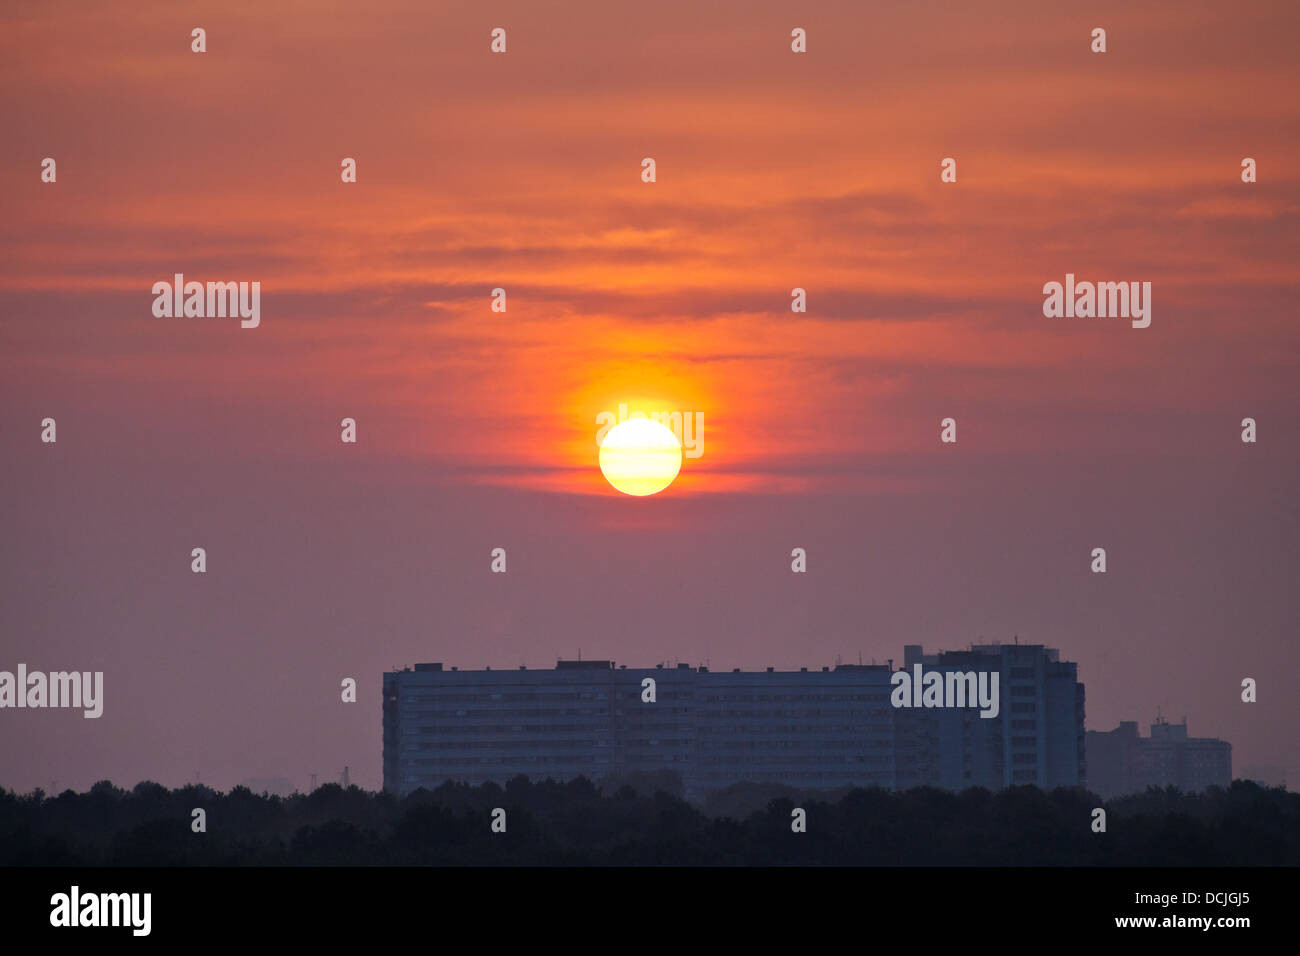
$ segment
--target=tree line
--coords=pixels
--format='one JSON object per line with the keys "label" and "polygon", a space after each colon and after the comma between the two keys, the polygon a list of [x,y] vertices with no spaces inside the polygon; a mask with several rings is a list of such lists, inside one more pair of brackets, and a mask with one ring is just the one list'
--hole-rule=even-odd
{"label": "tree line", "polygon": [[[127,791],[102,780],[85,793],[18,793],[0,788],[0,866],[584,865],[808,865],[1293,866],[1300,864],[1300,795],[1243,781],[1197,794],[1158,789],[1106,802],[1082,789],[1040,790],[1029,785],[995,792],[977,788],[958,793],[928,787],[898,793],[875,788],[806,794],[778,785],[736,784],[696,804],[683,799],[678,778],[645,776],[612,780],[532,781],[521,775],[504,785],[451,783],[402,797],[332,784],[286,797],[254,793],[242,786],[223,793],[198,784],[175,789],[144,781]],[[1095,807],[1106,808],[1106,832],[1094,832]],[[807,832],[792,831],[796,807],[803,809]],[[497,808],[504,810],[504,832],[493,832],[491,821]],[[194,809],[203,809],[207,830],[195,833]]]}

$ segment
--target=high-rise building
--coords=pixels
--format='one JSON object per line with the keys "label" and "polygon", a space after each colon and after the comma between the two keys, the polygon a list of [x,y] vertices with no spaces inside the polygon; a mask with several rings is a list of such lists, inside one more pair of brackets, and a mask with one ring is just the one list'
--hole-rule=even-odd
{"label": "high-rise building", "polygon": [[629,669],[606,661],[559,661],[554,670],[459,670],[429,663],[383,675],[384,788],[401,795],[450,780],[502,783],[522,773],[536,779],[604,776],[661,770],[677,772],[692,798],[740,781],[780,783],[803,789],[873,786],[900,788],[924,784],[954,788],[1034,783],[1044,787],[1078,784],[1082,779],[1083,688],[1075,679],[1075,665],[1057,662],[1056,652],[1034,645],[989,645],[927,657],[910,647],[911,659],[943,668],[980,668],[999,672],[998,715],[989,719],[970,708],[904,709],[891,705],[893,665],[844,665],[818,669],[713,672],[688,666]]}
{"label": "high-rise building", "polygon": [[741,781],[779,783],[807,789],[831,789],[849,786],[895,787],[895,712],[890,703],[889,665],[840,665],[832,669],[791,671],[733,672],[696,672],[694,719],[696,731],[696,756],[687,785],[688,793],[700,794]]}
{"label": "high-rise building", "polygon": [[1136,721],[1124,721],[1114,730],[1107,732],[1089,731],[1086,736],[1089,789],[1106,798],[1145,791],[1149,787],[1162,788],[1172,786],[1184,791],[1200,791],[1210,786],[1228,787],[1231,782],[1231,746],[1228,742],[1211,738],[1192,738],[1188,737],[1186,720],[1176,725],[1160,719],[1150,727],[1150,737],[1141,738]]}
{"label": "high-rise building", "polygon": [[[383,679],[384,744],[384,788],[404,794],[423,786],[432,788],[449,779],[477,783],[489,781],[503,782],[522,773],[536,779],[567,779],[581,775],[597,780],[615,767],[615,678],[609,661],[561,662],[554,671],[524,670],[445,670],[441,663],[416,664],[414,670],[386,673]],[[666,733],[657,741],[661,758],[672,764],[677,756],[691,750]]]}
{"label": "high-rise building", "polygon": [[1014,785],[1034,785],[1044,789],[1082,785],[1085,779],[1084,744],[1085,695],[1074,662],[1060,662],[1058,651],[1038,644],[975,644],[967,649],[926,655],[918,645],[904,646],[904,670],[916,668],[942,673],[997,673],[1000,700],[996,716],[982,717],[979,710],[968,707],[912,708],[899,713],[899,786],[929,785],[958,790],[976,786],[995,790]]}

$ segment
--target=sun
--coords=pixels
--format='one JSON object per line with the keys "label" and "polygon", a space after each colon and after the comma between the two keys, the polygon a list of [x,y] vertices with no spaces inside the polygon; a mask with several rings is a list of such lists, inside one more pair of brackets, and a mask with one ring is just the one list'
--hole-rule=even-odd
{"label": "sun", "polygon": [[605,436],[599,451],[599,463],[602,473],[614,488],[628,495],[639,496],[653,495],[669,486],[678,475],[682,462],[682,448],[674,432],[662,423],[647,419],[629,419],[612,428]]}

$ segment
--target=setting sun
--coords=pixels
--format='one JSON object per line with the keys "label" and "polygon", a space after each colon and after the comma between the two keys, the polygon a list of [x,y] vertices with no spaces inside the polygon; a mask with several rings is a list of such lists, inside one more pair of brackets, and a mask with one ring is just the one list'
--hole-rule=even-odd
{"label": "setting sun", "polygon": [[657,493],[670,485],[679,473],[682,461],[682,447],[671,429],[659,422],[646,419],[630,419],[612,428],[606,435],[600,446],[599,463],[602,473],[613,487],[627,495],[646,496]]}

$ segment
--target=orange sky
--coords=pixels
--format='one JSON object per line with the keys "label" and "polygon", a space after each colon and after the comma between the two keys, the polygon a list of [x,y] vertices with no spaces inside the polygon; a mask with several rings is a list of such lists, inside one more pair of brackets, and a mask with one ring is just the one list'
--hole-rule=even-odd
{"label": "orange sky", "polygon": [[[1117,3],[1063,16],[1030,2],[956,11],[925,5],[664,5],[618,12],[604,4],[386,7],[383,16],[347,3],[181,9],[161,2],[128,10],[63,4],[8,12],[0,44],[6,123],[0,291],[114,296],[120,306],[72,342],[7,317],[5,375],[20,381],[50,364],[146,389],[179,379],[215,394],[237,362],[240,395],[249,401],[366,407],[365,434],[387,454],[447,460],[467,478],[604,492],[593,476],[595,414],[635,399],[706,414],[706,455],[688,463],[678,490],[791,489],[860,473],[864,455],[934,452],[940,416],[980,417],[987,448],[1017,448],[1056,409],[1124,407],[1132,391],[1188,413],[1244,388],[1255,402],[1279,404],[1278,352],[1295,352],[1296,99],[1288,82],[1297,17],[1292,4],[1179,4],[1138,14]],[[265,320],[256,332],[194,334],[150,316],[148,287],[178,270],[195,279],[259,279]],[[1151,330],[1042,318],[1040,286],[1073,270],[1081,278],[1152,280],[1155,316]],[[1243,186],[1237,172],[1242,155],[1259,160],[1260,183]],[[1153,357],[1178,369],[1177,381],[1149,383]],[[1088,52],[1092,25],[1109,28],[1109,53]],[[809,30],[809,54],[789,53],[791,26]],[[488,32],[508,27],[508,54],[488,53]],[[958,184],[938,182],[941,157],[958,158]],[[42,156],[59,160],[58,184],[38,182]],[[341,157],[358,159],[359,183],[339,183]],[[191,26],[207,28],[209,53],[189,52]],[[808,315],[789,313],[792,287],[808,289]],[[508,314],[489,311],[489,290],[507,288]],[[658,183],[639,181],[642,157],[657,159]],[[111,367],[97,359],[104,336],[121,352]]]}

